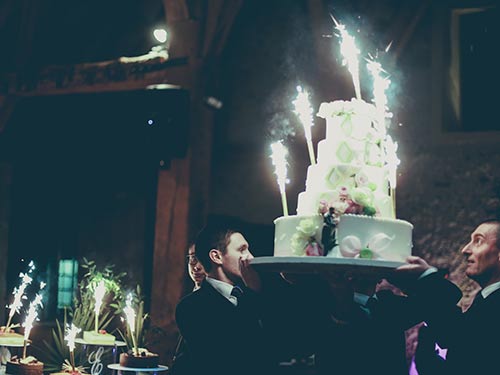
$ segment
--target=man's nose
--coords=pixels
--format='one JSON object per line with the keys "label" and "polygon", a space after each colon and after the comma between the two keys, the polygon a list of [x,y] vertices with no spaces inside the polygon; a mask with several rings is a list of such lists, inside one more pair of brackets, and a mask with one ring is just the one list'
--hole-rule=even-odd
{"label": "man's nose", "polygon": [[470,254],[470,249],[469,247],[470,243],[469,243],[463,247],[461,251],[462,254]]}

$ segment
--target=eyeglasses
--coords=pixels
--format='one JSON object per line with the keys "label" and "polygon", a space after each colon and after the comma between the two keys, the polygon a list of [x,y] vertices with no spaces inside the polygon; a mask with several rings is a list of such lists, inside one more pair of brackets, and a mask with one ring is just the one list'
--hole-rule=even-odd
{"label": "eyeglasses", "polygon": [[189,264],[196,264],[198,261],[198,259],[195,254],[188,254],[186,257]]}

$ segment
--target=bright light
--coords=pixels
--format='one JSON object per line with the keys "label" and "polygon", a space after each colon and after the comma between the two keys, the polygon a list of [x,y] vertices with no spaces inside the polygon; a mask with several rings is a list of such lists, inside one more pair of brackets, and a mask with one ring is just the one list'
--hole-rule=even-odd
{"label": "bright light", "polygon": [[161,43],[165,43],[167,41],[167,37],[168,35],[166,30],[164,29],[155,29],[153,32],[153,34],[157,41]]}
{"label": "bright light", "polygon": [[275,172],[281,195],[284,216],[288,216],[288,209],[286,197],[286,193],[285,186],[287,182],[287,163],[286,158],[288,151],[281,141],[277,141],[271,145],[272,154],[271,155],[272,163],[275,167]]}

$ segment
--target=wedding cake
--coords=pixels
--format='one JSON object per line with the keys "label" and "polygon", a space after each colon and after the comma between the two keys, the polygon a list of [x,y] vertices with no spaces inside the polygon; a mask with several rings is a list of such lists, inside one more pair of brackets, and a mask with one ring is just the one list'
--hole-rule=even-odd
{"label": "wedding cake", "polygon": [[387,164],[387,154],[393,145],[385,133],[385,124],[378,124],[376,106],[355,98],[350,101],[339,100],[328,103],[322,103],[317,116],[326,119],[326,137],[318,143],[318,152],[317,163],[309,166],[307,173],[305,191],[298,195],[297,215],[279,217],[275,221],[275,256],[325,256],[397,261],[403,261],[411,254],[412,244],[412,223],[395,218],[394,198],[390,194],[389,183],[390,171]]}

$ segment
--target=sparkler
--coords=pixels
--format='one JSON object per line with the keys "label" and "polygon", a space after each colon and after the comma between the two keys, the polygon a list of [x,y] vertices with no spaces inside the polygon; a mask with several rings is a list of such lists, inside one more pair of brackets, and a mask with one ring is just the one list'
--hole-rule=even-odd
{"label": "sparkler", "polygon": [[288,152],[285,146],[279,141],[272,144],[271,145],[272,154],[271,155],[272,162],[275,167],[275,173],[277,177],[277,181],[280,191],[284,216],[288,216],[288,210],[287,203],[285,186],[287,182],[287,166],[286,157]]}
{"label": "sparkler", "polygon": [[136,338],[135,337],[135,331],[136,313],[132,306],[132,296],[133,295],[129,294],[126,301],[126,307],[122,310],[124,311],[129,328],[130,334],[132,336],[133,348],[133,352],[134,350],[136,356],[138,356],[139,355]]}
{"label": "sparkler", "polygon": [[69,324],[66,330],[66,335],[64,339],[67,341],[69,350],[70,352],[70,362],[73,373],[75,370],[75,360],[74,356],[75,342],[76,335],[82,330],[76,326],[72,323],[70,327]]}
{"label": "sparkler", "polygon": [[[23,327],[25,328],[24,333],[23,357],[24,360],[26,357],[27,345],[29,338],[30,333],[33,326],[34,321],[38,319],[38,307],[42,305],[42,296],[40,293],[35,296],[34,300],[30,304],[29,309]],[[45,286],[45,283],[40,283],[40,290]]]}
{"label": "sparkler", "polygon": [[315,160],[314,151],[312,143],[312,139],[311,128],[314,124],[313,117],[313,111],[310,104],[308,91],[303,90],[301,86],[296,87],[298,93],[296,98],[293,102],[295,108],[295,112],[299,118],[303,126],[309,154],[311,165],[316,165]]}
{"label": "sparkler", "polygon": [[102,302],[103,298],[106,293],[106,290],[105,285],[103,280],[101,280],[95,289],[94,293],[95,297],[95,310],[94,308],[95,316],[95,331],[97,334],[98,330],[99,320],[99,315],[102,304]]}
{"label": "sparkler", "polygon": [[338,23],[336,19],[332,16],[334,22],[337,30],[340,32],[341,38],[340,47],[341,45],[341,53],[344,59],[343,61],[343,65],[347,65],[348,69],[351,74],[357,99],[361,100],[361,95],[359,75],[359,63],[358,56],[360,51],[357,47],[355,42],[355,38],[348,33],[345,27],[345,25]]}
{"label": "sparkler", "polygon": [[396,189],[397,177],[396,179],[397,166],[401,163],[397,156],[397,150],[398,146],[397,142],[394,142],[390,136],[391,135],[387,135],[384,144],[385,148],[386,162],[386,166],[388,170],[389,176],[389,180],[390,194],[392,198],[393,207],[393,211],[394,219],[396,216]]}
{"label": "sparkler", "polygon": [[367,67],[373,77],[373,100],[375,104],[377,110],[378,124],[378,130],[382,139],[384,139],[386,134],[386,124],[385,124],[387,104],[386,90],[387,90],[391,82],[388,78],[384,78],[381,74],[383,70],[380,63],[372,60],[368,60]]}
{"label": "sparkler", "polygon": [[23,299],[27,299],[24,293],[28,285],[30,285],[33,279],[29,276],[33,271],[36,268],[32,260],[28,265],[29,268],[27,273],[20,273],[19,276],[21,279],[21,283],[18,287],[14,288],[13,293],[14,297],[13,301],[9,306],[9,314],[7,323],[5,327],[5,331],[9,332],[10,325],[13,317],[15,313],[19,313],[20,309],[23,304]]}

